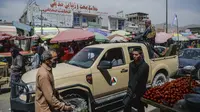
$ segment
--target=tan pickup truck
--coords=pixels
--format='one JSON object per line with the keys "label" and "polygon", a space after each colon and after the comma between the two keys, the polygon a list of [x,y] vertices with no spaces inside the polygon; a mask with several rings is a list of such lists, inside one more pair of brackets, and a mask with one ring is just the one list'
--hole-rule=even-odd
{"label": "tan pickup truck", "polygon": [[[176,73],[178,69],[178,58],[175,52],[173,46],[171,46],[165,56],[161,56],[161,57],[151,50],[149,46],[142,43],[116,43],[114,44],[102,44],[94,45],[86,47],[73,57],[69,62],[65,63],[58,64],[54,70],[53,68],[53,73],[55,81],[56,88],[60,91],[61,96],[67,101],[68,101],[75,105],[78,110],[86,109],[90,111],[101,108],[105,106],[105,104],[109,105],[109,104],[114,102],[121,101],[121,99],[126,93],[129,77],[129,63],[133,60],[130,54],[133,49],[137,48],[141,48],[144,55],[144,59],[149,66],[150,67],[149,71],[148,84],[153,86],[160,85],[168,81],[168,77],[169,77]],[[22,81],[26,84],[30,91],[34,91],[35,87],[35,82],[37,70],[33,70],[26,73],[22,76]],[[11,100],[11,108],[16,109],[14,103],[12,107],[12,101]],[[22,95],[19,95],[20,99],[23,100]],[[19,102],[18,105],[22,105]],[[30,103],[30,101],[27,102]]]}

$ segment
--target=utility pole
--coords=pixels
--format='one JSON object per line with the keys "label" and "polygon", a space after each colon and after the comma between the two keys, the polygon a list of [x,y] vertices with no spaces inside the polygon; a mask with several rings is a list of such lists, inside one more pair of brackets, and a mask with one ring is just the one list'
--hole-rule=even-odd
{"label": "utility pole", "polygon": [[43,14],[42,16],[43,13],[41,9],[41,35],[43,35]]}
{"label": "utility pole", "polygon": [[166,33],[168,33],[168,0],[166,0]]}

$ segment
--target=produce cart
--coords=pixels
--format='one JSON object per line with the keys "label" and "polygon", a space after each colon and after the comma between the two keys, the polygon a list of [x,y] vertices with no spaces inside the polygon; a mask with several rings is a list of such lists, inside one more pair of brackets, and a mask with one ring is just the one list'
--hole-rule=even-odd
{"label": "produce cart", "polygon": [[188,95],[196,92],[192,89],[190,88],[195,88],[200,86],[195,80],[189,81],[191,80],[190,77],[183,77],[166,83],[164,85],[152,88],[148,90],[147,91],[141,100],[145,103],[153,106],[159,108],[161,112],[200,112],[196,110],[198,109],[193,108],[189,105],[185,99],[185,95]]}
{"label": "produce cart", "polygon": [[7,83],[8,83],[8,64],[6,63],[0,62],[0,93],[1,91],[1,86]]}
{"label": "produce cart", "polygon": [[186,100],[181,100],[177,102],[174,106],[175,107],[164,106],[166,105],[160,104],[158,103],[145,98],[140,99],[143,100],[141,101],[147,104],[151,105],[160,109],[160,112],[194,112],[194,111],[189,109],[186,104],[185,101]]}

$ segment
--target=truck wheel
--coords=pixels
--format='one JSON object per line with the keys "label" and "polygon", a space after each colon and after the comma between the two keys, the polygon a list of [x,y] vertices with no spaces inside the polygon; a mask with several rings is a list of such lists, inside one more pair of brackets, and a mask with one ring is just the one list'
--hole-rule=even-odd
{"label": "truck wheel", "polygon": [[152,87],[164,85],[163,84],[168,81],[167,78],[164,73],[160,73],[156,74],[156,75],[153,80],[152,85]]}
{"label": "truck wheel", "polygon": [[68,103],[73,104],[71,105],[75,106],[75,110],[72,112],[91,112],[90,98],[86,99],[85,99],[79,95],[77,94],[70,94],[66,95],[64,98],[63,96],[64,101],[66,101]]}

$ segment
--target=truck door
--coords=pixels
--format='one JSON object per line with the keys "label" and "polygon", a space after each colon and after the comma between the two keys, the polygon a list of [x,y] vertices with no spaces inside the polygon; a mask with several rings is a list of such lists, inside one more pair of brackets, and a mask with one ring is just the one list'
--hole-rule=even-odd
{"label": "truck door", "polygon": [[97,69],[92,69],[93,79],[93,88],[95,97],[99,97],[111,94],[117,92],[127,89],[128,81],[128,71],[129,65],[125,60],[125,55],[124,48],[120,47],[118,48],[112,48],[107,51],[100,60],[99,62],[104,61],[108,61],[112,62],[112,68],[110,69],[104,70],[100,70],[96,68]]}

